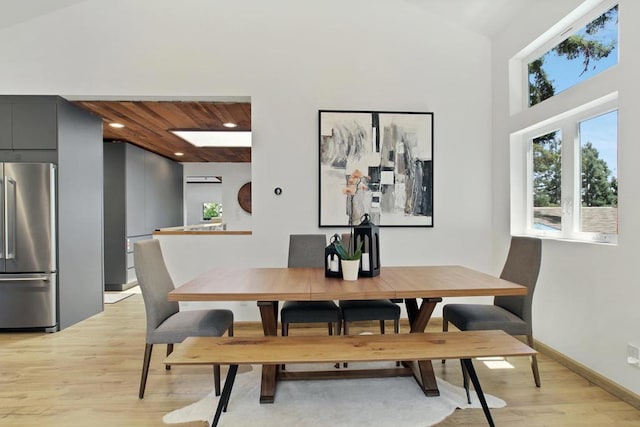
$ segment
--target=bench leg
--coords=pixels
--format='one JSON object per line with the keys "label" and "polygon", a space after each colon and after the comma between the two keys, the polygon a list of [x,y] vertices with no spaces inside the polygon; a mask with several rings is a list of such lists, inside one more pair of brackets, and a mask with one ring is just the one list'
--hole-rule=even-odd
{"label": "bench leg", "polygon": [[482,390],[475,370],[472,363],[471,359],[462,359],[461,361],[473,384],[477,394],[482,406],[485,416],[488,422],[489,426],[493,427],[495,426],[487,403],[484,394]]}
{"label": "bench leg", "polygon": [[217,426],[218,422],[223,411],[226,411],[231,392],[235,378],[238,369],[238,365],[230,365],[222,392],[222,394],[219,400],[214,417],[211,423],[211,427]]}

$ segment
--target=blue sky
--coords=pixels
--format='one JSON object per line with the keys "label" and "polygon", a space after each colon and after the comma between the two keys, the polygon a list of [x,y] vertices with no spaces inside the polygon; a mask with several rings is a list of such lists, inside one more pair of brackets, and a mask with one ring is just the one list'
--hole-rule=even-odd
{"label": "blue sky", "polygon": [[605,160],[613,176],[617,176],[617,112],[615,111],[582,122],[580,127],[581,143],[592,142],[593,146],[599,151],[599,158]]}
{"label": "blue sky", "polygon": [[[584,67],[581,57],[570,61],[550,50],[545,56],[543,68],[554,86],[556,94],[585,80],[617,64],[618,60],[618,47],[616,42],[616,46],[609,56],[598,61],[592,61],[587,71],[582,74]],[[582,143],[591,142],[599,152],[601,159],[605,160],[613,176],[617,176],[617,113],[614,112],[591,119],[582,123],[580,129]],[[618,38],[617,19],[615,16],[599,34],[596,39],[607,45]],[[583,29],[577,34],[584,34]]]}

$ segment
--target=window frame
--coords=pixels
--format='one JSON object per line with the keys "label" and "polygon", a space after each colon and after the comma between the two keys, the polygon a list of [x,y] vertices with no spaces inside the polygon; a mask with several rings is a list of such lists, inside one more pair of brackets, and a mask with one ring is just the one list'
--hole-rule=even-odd
{"label": "window frame", "polygon": [[[542,42],[533,50],[528,50],[526,56],[521,57],[520,71],[521,91],[522,95],[520,101],[520,111],[525,111],[544,103],[544,102],[557,97],[564,92],[580,85],[589,79],[581,81],[534,105],[529,105],[529,70],[528,65],[532,62],[544,55],[566,39],[574,34],[583,28],[589,23],[616,5],[619,5],[619,0],[603,0],[591,10],[580,17],[566,24],[562,25],[562,21],[558,23],[560,30],[552,28],[556,35],[542,35],[547,40]],[[617,67],[619,61],[617,61],[615,65],[609,68]],[[596,75],[596,76],[608,70],[606,69]],[[618,32],[618,43],[619,41],[619,30]]]}
{"label": "window frame", "polygon": [[[597,103],[579,108],[562,117],[553,118],[540,126],[535,126],[520,134],[517,138],[517,143],[525,146],[526,154],[524,172],[526,176],[526,193],[523,199],[525,216],[522,232],[528,235],[570,240],[590,241],[606,243],[616,243],[618,234],[580,231],[580,221],[582,196],[581,195],[581,154],[580,123],[587,120],[615,111],[619,111],[617,92]],[[555,131],[560,131],[561,135],[561,231],[534,229],[533,214],[533,139]]]}
{"label": "window frame", "polygon": [[542,230],[534,227],[534,217],[533,213],[534,207],[534,157],[533,140],[539,137],[556,131],[560,132],[561,138],[561,148],[560,152],[561,160],[561,204],[560,209],[563,210],[563,203],[565,191],[564,186],[565,178],[564,169],[565,165],[564,161],[565,155],[564,133],[562,124],[554,121],[544,126],[535,128],[522,136],[522,141],[526,146],[526,162],[525,169],[527,184],[526,188],[525,207],[526,216],[525,229],[525,233],[531,235],[560,238],[563,237],[564,221],[564,215],[561,215],[561,230],[557,231],[553,230]]}

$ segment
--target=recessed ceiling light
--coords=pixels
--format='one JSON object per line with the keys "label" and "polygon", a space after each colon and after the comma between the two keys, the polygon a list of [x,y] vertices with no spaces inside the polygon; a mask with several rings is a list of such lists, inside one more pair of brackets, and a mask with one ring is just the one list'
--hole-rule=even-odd
{"label": "recessed ceiling light", "polygon": [[174,155],[178,156],[182,156],[185,154],[182,152],[175,152]]}
{"label": "recessed ceiling light", "polygon": [[228,122],[226,123],[224,123],[223,126],[229,128],[233,128],[237,127],[237,124],[236,123]]}
{"label": "recessed ceiling light", "polygon": [[251,131],[234,131],[230,132],[220,131],[171,131],[176,135],[195,146],[200,147],[251,147]]}
{"label": "recessed ceiling light", "polygon": [[116,128],[124,128],[125,126],[125,125],[120,123],[114,122],[110,123],[109,122],[109,126]]}

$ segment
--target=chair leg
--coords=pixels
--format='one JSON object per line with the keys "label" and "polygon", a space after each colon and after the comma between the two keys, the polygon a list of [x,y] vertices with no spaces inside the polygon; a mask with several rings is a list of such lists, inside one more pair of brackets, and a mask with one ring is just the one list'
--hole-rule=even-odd
{"label": "chair leg", "polygon": [[[168,357],[173,351],[174,347],[174,344],[172,343],[168,343],[170,344],[167,344],[166,356]],[[166,366],[165,364],[165,370],[170,370],[171,368],[171,366],[167,364]]]}
{"label": "chair leg", "polygon": [[380,332],[381,334],[385,334],[385,321],[383,320],[381,320],[379,321],[380,325]]}
{"label": "chair leg", "polygon": [[[336,322],[334,326],[334,322],[330,322],[328,331],[328,332],[331,337],[334,333],[334,329],[335,327],[336,334],[340,336],[341,331],[341,327],[339,323]],[[337,361],[334,365],[335,368],[340,368],[340,363]]]}
{"label": "chair leg", "polygon": [[139,397],[141,400],[144,396],[149,366],[150,361],[152,352],[153,344],[146,343],[145,348],[141,378],[139,393]]}
{"label": "chair leg", "polygon": [[213,365],[214,383],[215,395],[220,397],[220,365],[216,364]]}
{"label": "chair leg", "polygon": [[[343,320],[343,332],[344,336],[347,336],[349,334],[348,323],[346,320]],[[343,367],[348,367],[348,363],[347,362],[343,362]]]}
{"label": "chair leg", "polygon": [[[394,319],[394,332],[395,334],[399,334],[399,319]],[[401,362],[400,361],[396,361],[396,366],[399,367],[401,366]]]}
{"label": "chair leg", "polygon": [[[282,322],[281,327],[281,335],[284,336],[288,336],[288,332],[289,324],[284,322]],[[282,364],[281,366],[281,370],[285,370],[285,364]]]}
{"label": "chair leg", "polygon": [[467,400],[470,405],[471,403],[470,397],[469,382],[469,376],[464,363],[463,360],[460,360],[461,367],[463,376],[463,386],[466,392]]}
{"label": "chair leg", "polygon": [[[444,332],[448,332],[448,326],[449,322],[445,319],[443,317],[443,321],[442,330]],[[443,364],[445,364],[446,360],[447,359],[442,359],[441,362]]]}
{"label": "chair leg", "polygon": [[229,337],[233,337],[234,335],[234,329],[233,322],[229,327],[227,331],[228,338]]}
{"label": "chair leg", "polygon": [[[537,360],[537,356],[532,354],[531,359],[531,365],[533,373],[535,385],[539,388],[541,385],[539,372]],[[533,348],[534,343],[533,338],[532,336],[528,335],[527,336],[527,342],[529,346]]]}
{"label": "chair leg", "polygon": [[333,335],[333,326],[334,326],[333,322],[328,322],[328,335]]}

